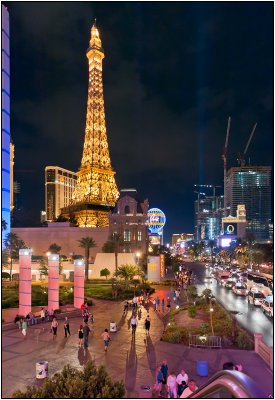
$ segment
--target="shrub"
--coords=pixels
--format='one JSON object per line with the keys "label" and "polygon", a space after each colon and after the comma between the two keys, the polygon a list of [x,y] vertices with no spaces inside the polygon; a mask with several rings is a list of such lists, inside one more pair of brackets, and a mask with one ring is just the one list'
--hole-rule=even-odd
{"label": "shrub", "polygon": [[205,334],[209,333],[209,324],[207,323],[202,323],[200,326],[200,332],[201,334]]}
{"label": "shrub", "polygon": [[2,279],[10,279],[10,274],[7,272],[2,272]]}
{"label": "shrub", "polygon": [[253,350],[254,348],[254,344],[247,333],[242,331],[239,331],[236,341],[237,345],[239,349],[248,350]]}
{"label": "shrub", "polygon": [[188,307],[188,311],[189,317],[194,318],[196,317],[197,313],[197,309],[195,305],[192,305]]}
{"label": "shrub", "polygon": [[61,313],[61,309],[56,309],[55,311],[54,309],[54,314],[60,314]]}
{"label": "shrub", "polygon": [[231,337],[232,335],[232,323],[231,321],[227,319],[225,319],[221,320],[213,321],[213,326],[215,335],[220,336]]}
{"label": "shrub", "polygon": [[45,380],[41,387],[33,386],[28,386],[24,392],[19,390],[12,394],[12,398],[77,398],[81,399],[102,398],[124,398],[125,390],[123,382],[115,381],[114,383],[109,376],[104,366],[96,367],[93,361],[88,361],[83,370],[78,370],[77,368],[66,365],[61,372],[57,373],[52,377]]}
{"label": "shrub", "polygon": [[162,340],[167,342],[174,343],[183,343],[181,342],[187,343],[188,339],[188,333],[186,329],[183,327],[171,326],[169,327],[168,327],[162,337]]}

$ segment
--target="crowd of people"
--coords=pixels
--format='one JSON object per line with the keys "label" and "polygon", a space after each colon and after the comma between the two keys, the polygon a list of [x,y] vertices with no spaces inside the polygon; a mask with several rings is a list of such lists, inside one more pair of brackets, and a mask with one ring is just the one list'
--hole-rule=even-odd
{"label": "crowd of people", "polygon": [[185,290],[187,289],[189,285],[191,285],[195,283],[195,277],[192,270],[187,269],[183,266],[181,266],[179,271],[175,273],[175,279],[178,287],[183,289]]}
{"label": "crowd of people", "polygon": [[161,365],[158,366],[156,373],[156,381],[154,387],[155,392],[158,397],[171,398],[186,398],[193,392],[198,389],[194,380],[190,379],[184,369],[181,370],[177,376],[172,369],[170,373],[169,370],[166,359],[164,359]]}

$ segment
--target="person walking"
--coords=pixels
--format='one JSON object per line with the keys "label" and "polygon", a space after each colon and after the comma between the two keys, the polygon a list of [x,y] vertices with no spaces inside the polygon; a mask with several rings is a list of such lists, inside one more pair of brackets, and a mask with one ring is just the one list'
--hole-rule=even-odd
{"label": "person walking", "polygon": [[173,300],[175,303],[177,299],[176,292],[174,289],[173,296]]}
{"label": "person walking", "polygon": [[177,383],[176,379],[177,379],[174,371],[171,371],[171,372],[168,377],[167,382],[168,399],[169,398],[177,398]]}
{"label": "person walking", "polygon": [[161,366],[161,370],[163,375],[162,382],[162,383],[164,386],[166,390],[167,393],[167,388],[166,384],[167,385],[168,369],[167,361],[168,360],[164,359]]}
{"label": "person walking", "polygon": [[83,325],[80,325],[80,326],[78,330],[79,346],[79,347],[83,347]]}
{"label": "person walking", "polygon": [[149,334],[150,327],[150,323],[151,323],[149,315],[148,314],[145,320],[145,324],[146,334]]}
{"label": "person walking", "polygon": [[51,325],[51,331],[53,334],[53,341],[56,338],[57,334],[58,323],[56,319],[56,317],[54,317],[52,322]]}
{"label": "person walking", "polygon": [[131,320],[130,324],[131,322],[132,331],[132,336],[135,336],[136,329],[138,324],[138,322],[135,315],[133,314]]}
{"label": "person walking", "polygon": [[88,348],[88,339],[90,331],[91,331],[89,327],[87,322],[86,322],[83,329],[84,344],[84,348]]}
{"label": "person walking", "polygon": [[129,303],[127,300],[124,304],[124,309],[123,314],[126,313],[127,315]]}
{"label": "person walking", "polygon": [[160,396],[161,389],[162,387],[162,383],[163,375],[161,369],[161,365],[159,365],[156,372],[156,382],[154,386],[154,390],[156,393],[159,398]]}
{"label": "person walking", "polygon": [[45,318],[45,313],[44,308],[42,308],[40,314],[42,322],[44,322]]}
{"label": "person walking", "polygon": [[160,300],[158,296],[156,298],[156,311],[160,311],[160,307],[159,309],[160,305]]}
{"label": "person walking", "polygon": [[67,334],[69,334],[70,337],[70,329],[68,317],[65,317],[64,328],[65,338],[67,338]]}
{"label": "person walking", "polygon": [[162,312],[164,315],[165,309],[165,301],[163,297],[161,301],[162,308]]}
{"label": "person walking", "polygon": [[107,327],[101,335],[103,339],[104,343],[104,351],[107,352],[108,344],[109,346],[110,338],[109,333]]}
{"label": "person walking", "polygon": [[171,305],[171,301],[170,297],[167,297],[167,305],[168,311],[170,311]]}
{"label": "person walking", "polygon": [[26,339],[27,329],[27,323],[25,318],[24,317],[22,324],[21,323],[22,329],[22,333],[24,337],[24,341]]}
{"label": "person walking", "polygon": [[156,303],[156,299],[153,299],[153,303],[154,311],[158,310],[157,309],[156,307],[157,307]]}

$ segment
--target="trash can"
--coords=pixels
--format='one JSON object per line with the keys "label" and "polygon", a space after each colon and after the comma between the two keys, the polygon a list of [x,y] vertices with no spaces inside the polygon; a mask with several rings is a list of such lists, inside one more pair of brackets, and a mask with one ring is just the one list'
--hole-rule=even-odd
{"label": "trash can", "polygon": [[116,322],[110,322],[110,332],[116,332],[117,330],[117,326]]}
{"label": "trash can", "polygon": [[208,362],[206,361],[197,361],[196,365],[196,369],[197,373],[200,377],[207,377],[208,375]]}
{"label": "trash can", "polygon": [[149,385],[141,385],[139,391],[139,398],[152,398],[152,393],[151,386]]}
{"label": "trash can", "polygon": [[37,362],[36,365],[36,379],[44,379],[48,377],[48,363],[47,361],[43,361],[41,362]]}

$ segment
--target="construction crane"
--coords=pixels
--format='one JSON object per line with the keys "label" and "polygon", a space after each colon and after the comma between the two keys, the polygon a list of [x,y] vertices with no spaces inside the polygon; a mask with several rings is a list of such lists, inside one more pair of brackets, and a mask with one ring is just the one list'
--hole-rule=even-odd
{"label": "construction crane", "polygon": [[216,188],[220,188],[223,186],[211,185],[204,185],[194,184],[194,187],[200,187],[209,188],[213,188],[213,197],[215,197],[215,190]]}
{"label": "construction crane", "polygon": [[242,155],[239,151],[237,161],[240,166],[245,166],[245,156],[251,141],[257,126],[257,123],[254,124],[256,125],[254,125],[251,133],[247,143],[244,151]]}
{"label": "construction crane", "polygon": [[[228,120],[226,136],[225,144],[223,154],[222,153],[222,157],[224,164],[224,210],[227,210],[226,209],[226,183],[227,165],[227,149],[229,136],[231,121],[231,117],[229,116]],[[226,211],[225,211],[225,215],[223,216],[226,216]]]}

